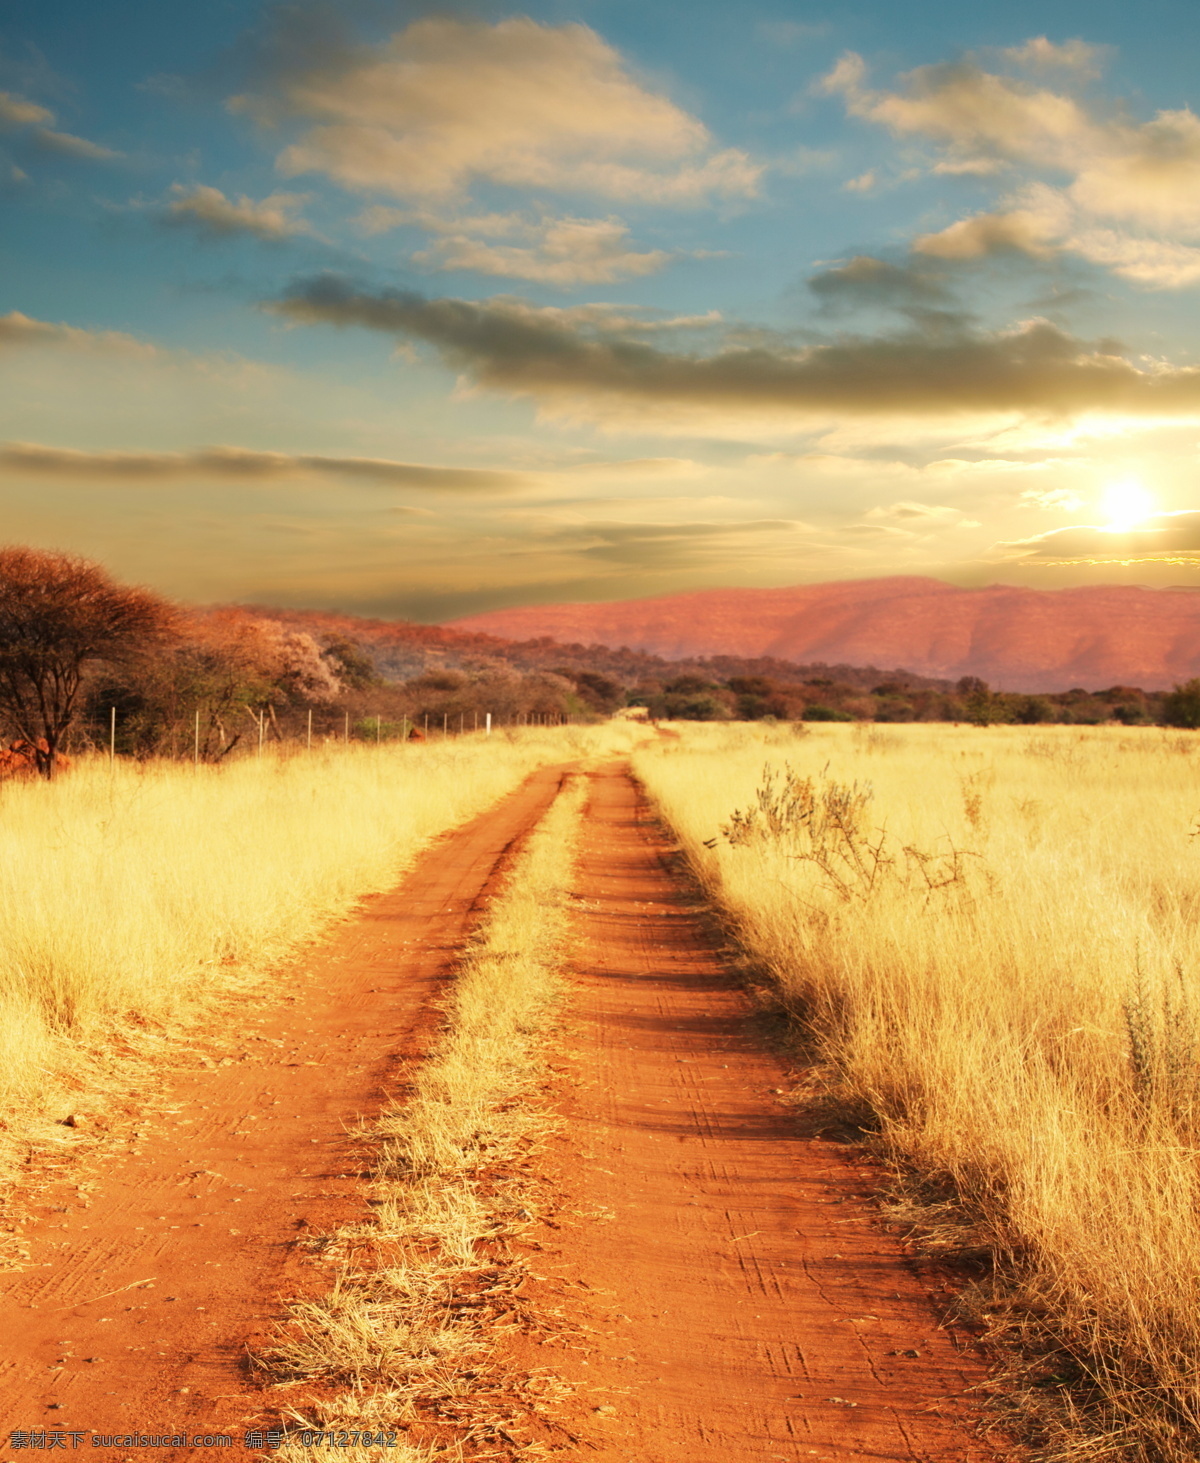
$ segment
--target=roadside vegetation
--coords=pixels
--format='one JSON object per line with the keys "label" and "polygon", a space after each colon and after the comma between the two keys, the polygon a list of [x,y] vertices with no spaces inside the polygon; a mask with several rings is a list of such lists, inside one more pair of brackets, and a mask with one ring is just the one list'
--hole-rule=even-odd
{"label": "roadside vegetation", "polygon": [[514,1373],[497,1359],[496,1338],[506,1327],[529,1322],[522,1292],[528,1267],[510,1243],[534,1222],[543,1198],[534,1157],[553,1121],[539,1093],[547,1074],[548,1037],[564,992],[560,969],[577,829],[586,785],[579,778],[562,792],[516,859],[457,972],[444,1008],[444,1026],[427,1057],[415,1064],[408,1092],[362,1136],[374,1148],[374,1219],[333,1236],[329,1253],[345,1262],[337,1285],[324,1300],[296,1304],[281,1342],[265,1362],[277,1379],[317,1381],[325,1400],[291,1416],[292,1438],[277,1455],[285,1463],[311,1458],[304,1431],[373,1437],[400,1428],[407,1452],[380,1449],[370,1441],[339,1450],[340,1457],[423,1459],[460,1456],[507,1457],[521,1453],[560,1386],[549,1373]]}
{"label": "roadside vegetation", "polygon": [[547,731],[531,728],[432,744],[320,746],[209,765],[83,757],[61,778],[0,781],[0,1176],[38,1147],[71,1138],[62,1120],[104,1106],[104,1090],[119,1090],[128,1064],[160,1062],[167,1041],[181,1041],[187,1022],[235,987],[244,988],[372,891],[391,887],[433,837],[483,811],[539,765],[579,756],[612,735],[605,728]]}
{"label": "roadside vegetation", "polygon": [[924,1244],[963,1264],[964,1305],[1012,1360],[1005,1392],[1042,1459],[1183,1463],[1200,1455],[1200,736],[1164,730],[827,726],[810,729],[699,726],[635,753],[634,767],[816,1059],[826,1098],[892,1162],[898,1181],[893,1212]]}

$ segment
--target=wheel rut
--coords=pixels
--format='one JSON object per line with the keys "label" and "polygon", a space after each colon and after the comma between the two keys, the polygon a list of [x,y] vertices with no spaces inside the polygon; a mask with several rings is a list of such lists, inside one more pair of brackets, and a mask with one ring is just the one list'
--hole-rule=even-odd
{"label": "wheel rut", "polygon": [[350,1128],[379,1111],[430,1014],[432,998],[461,950],[510,850],[534,827],[562,785],[562,768],[542,769],[484,815],[435,841],[394,891],[364,900],[363,909],[273,978],[257,998],[224,1015],[216,1036],[230,1056],[177,1067],[130,1148],[99,1173],[90,1205],[81,1202],[73,1185],[47,1193],[26,1235],[31,1255],[21,1271],[0,1276],[0,1433],[48,1429],[106,1434],[233,1431],[268,1417],[268,1400],[246,1362],[267,1341],[281,1313],[281,1297],[320,1294],[331,1278],[308,1241],[368,1212]]}
{"label": "wheel rut", "polygon": [[987,1371],[969,1336],[940,1324],[932,1298],[870,1206],[873,1175],[840,1145],[824,1141],[779,1097],[784,1075],[729,967],[713,924],[671,865],[669,845],[626,770],[614,767],[594,775],[580,855],[572,995],[562,1053],[572,1074],[564,1101],[565,1131],[552,1147],[552,1165],[569,1221],[540,1233],[538,1265],[564,1308],[588,1314],[581,1341],[566,1352],[560,1369],[577,1387],[571,1427],[589,1440],[589,1456],[621,1463],[740,1463],[848,1458],[955,1463],[1000,1456],[973,1432],[979,1413],[963,1398]]}

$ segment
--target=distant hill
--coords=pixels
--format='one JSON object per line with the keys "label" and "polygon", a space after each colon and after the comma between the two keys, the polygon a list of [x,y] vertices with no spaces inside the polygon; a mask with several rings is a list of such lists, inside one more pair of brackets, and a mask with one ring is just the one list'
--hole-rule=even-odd
{"label": "distant hill", "polygon": [[796,664],[776,657],[732,655],[666,657],[626,646],[559,641],[542,634],[521,641],[467,628],[358,617],[334,611],[293,609],[251,604],[240,608],[312,634],[323,644],[342,639],[365,649],[379,672],[391,681],[407,680],[440,668],[512,668],[525,672],[569,667],[612,677],[625,686],[659,682],[689,671],[725,680],[736,676],[765,676],[779,682],[804,683],[819,678],[864,691],[881,681],[899,678],[914,689],[948,689],[950,682],[866,664]]}
{"label": "distant hill", "polygon": [[787,662],[903,667],[917,676],[951,680],[976,675],[1000,689],[1039,692],[1130,684],[1157,690],[1200,675],[1200,593],[1119,586],[1037,590],[998,585],[964,590],[931,578],[895,577],[770,589],[721,589],[610,603],[542,605],[489,612],[451,621],[444,630],[526,641],[548,636],[556,641],[627,648],[674,661],[704,657],[768,657]]}

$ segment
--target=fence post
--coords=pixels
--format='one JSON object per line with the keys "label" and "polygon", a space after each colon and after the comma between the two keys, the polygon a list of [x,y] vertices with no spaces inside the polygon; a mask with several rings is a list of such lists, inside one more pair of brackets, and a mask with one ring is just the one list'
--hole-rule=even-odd
{"label": "fence post", "polygon": [[488,712],[486,715],[486,725],[485,734],[490,737],[492,725],[492,713]]}
{"label": "fence post", "polygon": [[348,746],[349,736],[349,714],[347,711],[344,716],[344,744]]}
{"label": "fence post", "polygon": [[313,714],[311,708],[308,710],[307,725],[307,750],[311,752],[312,740],[312,726]]}
{"label": "fence post", "polygon": [[377,731],[377,745],[381,742],[381,715],[376,715]]}
{"label": "fence post", "polygon": [[258,755],[261,759],[263,752],[265,729],[265,712],[261,709],[258,715],[259,732],[258,745]]}
{"label": "fence post", "polygon": [[110,766],[115,765],[115,738],[116,716],[116,710],[115,706],[111,708],[110,721]]}
{"label": "fence post", "polygon": [[195,713],[194,746],[194,765],[198,766],[199,758],[200,730],[200,712],[198,708]]}

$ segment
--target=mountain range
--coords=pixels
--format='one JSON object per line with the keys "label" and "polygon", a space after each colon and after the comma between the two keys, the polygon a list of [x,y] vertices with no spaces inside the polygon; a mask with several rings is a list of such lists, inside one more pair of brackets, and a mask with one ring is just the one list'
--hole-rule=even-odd
{"label": "mountain range", "polygon": [[1200,592],[1130,586],[1103,586],[1042,590],[1002,585],[963,589],[932,578],[910,576],[804,585],[772,589],[729,588],[615,602],[537,605],[481,613],[449,622],[447,629],[525,641],[546,637],[562,643],[624,647],[677,661],[712,656],[769,657],[792,662],[901,667],[918,675],[946,679],[976,675],[999,689],[1033,692],[1132,685],[1158,690],[1200,675]]}

